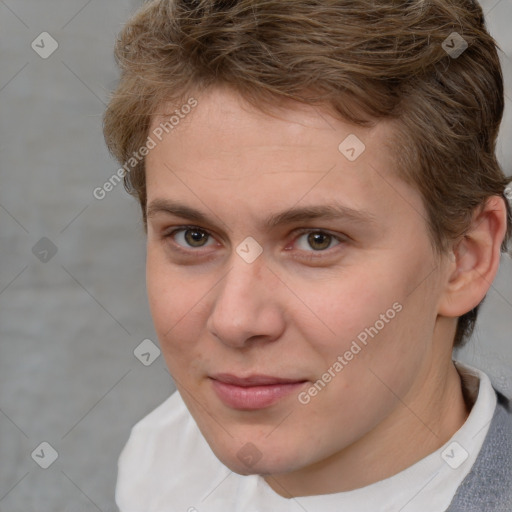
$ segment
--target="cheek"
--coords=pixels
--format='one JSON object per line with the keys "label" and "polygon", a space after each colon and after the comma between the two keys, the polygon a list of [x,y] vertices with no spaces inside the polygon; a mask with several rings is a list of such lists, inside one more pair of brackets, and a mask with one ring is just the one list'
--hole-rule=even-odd
{"label": "cheek", "polygon": [[167,268],[162,262],[157,250],[148,243],[146,262],[146,286],[149,306],[155,327],[159,335],[172,327],[175,308],[174,306],[175,296],[170,285],[170,277]]}
{"label": "cheek", "polygon": [[182,292],[176,282],[164,279],[148,280],[148,294],[151,314],[154,326],[166,365],[174,379],[189,386],[190,377],[204,365],[208,363],[209,358],[201,349],[200,343],[202,327],[205,321],[202,317],[200,304],[196,304],[200,296],[188,297]]}
{"label": "cheek", "polygon": [[[371,369],[392,384],[398,384],[401,376],[420,364],[431,334],[431,324],[435,316],[434,303],[425,297],[432,293],[426,282],[414,289],[421,280],[418,276],[427,276],[430,266],[423,264],[418,268],[409,261],[394,258],[389,261],[382,259],[370,264],[349,268],[336,278],[332,276],[314,287],[305,283],[296,289],[297,295],[307,297],[306,303],[315,314],[301,317],[303,335],[320,359],[316,368],[320,376],[329,370],[336,375],[336,387],[347,388],[356,382],[369,384],[377,378],[369,371]],[[337,356],[343,357],[341,363]]]}
{"label": "cheek", "polygon": [[384,273],[376,271],[373,275],[367,266],[362,270],[353,268],[337,276],[331,276],[313,286],[309,283],[304,282],[294,290],[297,296],[304,297],[304,302],[309,308],[294,317],[301,322],[306,333],[305,337],[315,344],[318,351],[324,354],[342,354],[349,349],[353,340],[359,340],[362,346],[375,332],[384,333],[391,325],[399,320],[400,299],[404,296],[400,291],[402,287],[400,282],[390,282],[389,277],[383,278]]}
{"label": "cheek", "polygon": [[165,257],[159,249],[148,245],[146,269],[146,283],[149,306],[152,318],[161,346],[165,351],[180,352],[190,350],[194,345],[193,341],[199,338],[198,334],[204,321],[202,318],[203,312],[201,298],[208,292],[202,279],[193,279],[185,277],[186,270],[175,268],[165,261]]}

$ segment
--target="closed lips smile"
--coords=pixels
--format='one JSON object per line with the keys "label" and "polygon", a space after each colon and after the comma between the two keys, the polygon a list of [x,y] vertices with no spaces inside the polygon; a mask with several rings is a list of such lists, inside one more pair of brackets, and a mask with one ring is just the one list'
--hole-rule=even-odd
{"label": "closed lips smile", "polygon": [[255,375],[247,377],[239,377],[229,374],[217,374],[209,377],[213,388],[219,399],[226,405],[231,408],[243,410],[253,410],[262,409],[271,405],[303,386],[308,381],[304,379],[286,379],[265,375]]}

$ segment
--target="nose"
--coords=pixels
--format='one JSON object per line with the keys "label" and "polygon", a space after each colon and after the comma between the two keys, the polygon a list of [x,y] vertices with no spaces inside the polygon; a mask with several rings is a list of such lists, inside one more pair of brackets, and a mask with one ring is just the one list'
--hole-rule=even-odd
{"label": "nose", "polygon": [[280,337],[285,327],[284,305],[280,303],[277,291],[279,280],[274,273],[267,268],[262,255],[250,264],[245,261],[235,252],[232,258],[230,269],[215,291],[213,297],[213,302],[207,324],[208,331],[224,344],[237,348],[242,348],[255,341],[266,342],[274,341]]}

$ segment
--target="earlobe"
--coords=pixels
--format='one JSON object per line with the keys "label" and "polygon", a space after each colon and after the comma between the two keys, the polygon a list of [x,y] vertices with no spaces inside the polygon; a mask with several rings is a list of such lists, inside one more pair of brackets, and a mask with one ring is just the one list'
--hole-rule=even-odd
{"label": "earlobe", "polygon": [[453,317],[461,316],[475,307],[483,300],[495,277],[499,267],[501,251],[501,245],[505,236],[507,225],[507,212],[505,203],[503,198],[499,196],[492,196],[474,213],[471,225],[465,234],[454,246],[450,254],[445,291],[440,301],[439,314],[444,316]]}

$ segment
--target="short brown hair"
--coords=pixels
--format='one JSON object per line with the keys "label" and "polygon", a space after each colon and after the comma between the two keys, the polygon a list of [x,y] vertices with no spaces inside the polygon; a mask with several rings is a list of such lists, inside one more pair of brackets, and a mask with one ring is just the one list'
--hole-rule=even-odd
{"label": "short brown hair", "polygon": [[[226,84],[262,110],[287,98],[309,104],[329,105],[342,119],[364,126],[370,125],[380,118],[396,119],[395,151],[398,174],[420,192],[428,215],[428,226],[434,248],[440,253],[468,229],[473,212],[490,196],[503,195],[508,182],[496,158],[495,147],[504,107],[503,79],[495,40],[488,34],[480,5],[474,0],[361,0],[357,3],[344,0],[157,0],[146,3],[123,28],[116,45],[115,56],[121,70],[121,79],[105,113],[104,132],[108,149],[123,164],[145,143],[152,119],[159,107],[170,102],[179,105],[194,91],[201,91],[212,85]],[[126,189],[139,199],[146,230],[146,197],[144,159],[123,177]],[[458,319],[454,346],[462,346],[472,333],[479,306]],[[508,223],[503,249],[512,235],[512,212],[507,201]],[[449,54],[448,49],[464,41],[467,47],[461,55]]]}

